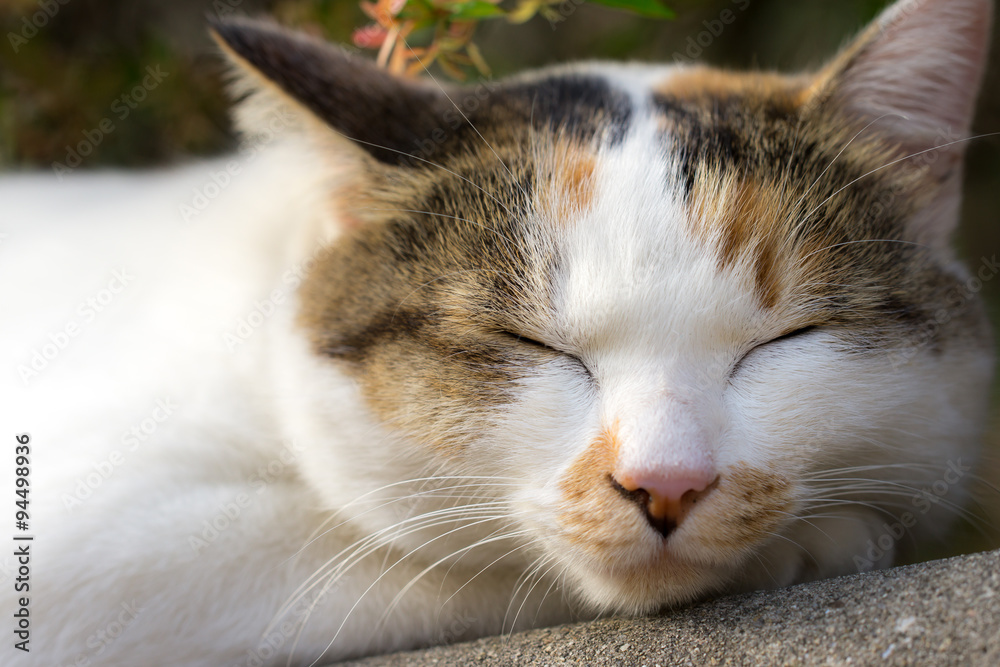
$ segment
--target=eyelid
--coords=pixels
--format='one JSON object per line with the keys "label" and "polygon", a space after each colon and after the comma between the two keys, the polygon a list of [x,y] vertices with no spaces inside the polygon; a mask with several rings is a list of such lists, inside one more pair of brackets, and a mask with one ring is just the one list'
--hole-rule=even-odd
{"label": "eyelid", "polygon": [[729,374],[730,378],[734,377],[746,359],[751,353],[759,348],[775,343],[785,341],[811,332],[819,328],[815,325],[807,325],[778,336],[761,343],[755,345],[742,356],[733,366]]}
{"label": "eyelid", "polygon": [[504,331],[503,334],[507,336],[515,339],[519,342],[536,347],[545,349],[554,353],[565,354],[565,353],[547,344],[540,341],[524,335],[508,331]]}
{"label": "eyelid", "polygon": [[521,343],[535,347],[560,356],[566,358],[576,361],[591,378],[594,377],[592,372],[585,362],[577,355],[554,347],[538,340],[519,334],[508,331],[502,331],[504,335],[517,339]]}
{"label": "eyelid", "polygon": [[781,335],[766,342],[760,345],[766,345],[803,335],[817,329],[817,325],[807,325]]}

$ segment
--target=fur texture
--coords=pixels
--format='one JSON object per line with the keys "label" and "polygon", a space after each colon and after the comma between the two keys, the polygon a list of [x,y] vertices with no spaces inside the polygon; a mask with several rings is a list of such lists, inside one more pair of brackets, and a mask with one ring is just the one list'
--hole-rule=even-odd
{"label": "fur texture", "polygon": [[[9,312],[0,333],[17,366],[2,387],[7,433],[32,433],[33,652],[8,651],[4,664],[298,665],[445,642],[611,612],[642,613],[723,592],[769,587],[889,565],[899,550],[943,533],[959,511],[983,425],[992,370],[991,341],[982,308],[947,243],[957,220],[964,142],[986,51],[991,3],[986,0],[901,0],[819,73],[793,76],[646,65],[582,64],[551,69],[473,90],[396,80],[369,64],[266,23],[239,21],[213,27],[237,71],[241,122],[252,147],[234,158],[158,174],[5,177],[0,193],[10,220],[0,275]],[[920,489],[947,479],[948,495],[931,504]],[[665,480],[683,485],[666,500],[655,485]]]}

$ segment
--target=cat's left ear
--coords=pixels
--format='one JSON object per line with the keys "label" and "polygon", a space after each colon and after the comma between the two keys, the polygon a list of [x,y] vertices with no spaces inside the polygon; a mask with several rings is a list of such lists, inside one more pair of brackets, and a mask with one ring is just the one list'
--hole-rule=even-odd
{"label": "cat's left ear", "polygon": [[236,92],[252,98],[238,110],[241,129],[251,134],[264,130],[270,115],[283,112],[295,116],[295,126],[323,130],[331,128],[351,141],[358,152],[386,164],[401,165],[443,121],[441,117],[453,107],[448,96],[437,83],[397,78],[366,59],[352,55],[337,47],[285,29],[269,22],[246,19],[228,19],[212,23],[211,28],[214,37],[234,67],[237,75]]}
{"label": "cat's left ear", "polygon": [[899,148],[899,157],[923,154],[931,165],[929,175],[945,186],[939,196],[939,212],[921,224],[938,227],[924,230],[927,240],[945,240],[954,225],[960,186],[961,166],[987,56],[992,19],[992,0],[901,0],[890,7],[820,74],[812,89],[811,100],[819,109],[850,118],[856,125],[878,135]]}

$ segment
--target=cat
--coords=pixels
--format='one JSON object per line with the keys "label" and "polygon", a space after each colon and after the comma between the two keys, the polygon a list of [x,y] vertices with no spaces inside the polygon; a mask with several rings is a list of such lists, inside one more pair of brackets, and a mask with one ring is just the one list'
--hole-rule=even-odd
{"label": "cat", "polygon": [[[4,214],[2,340],[13,364],[3,383],[5,462],[28,502],[16,557],[4,562],[5,665],[309,665],[616,613],[643,614],[730,592],[773,587],[891,565],[902,549],[941,537],[961,511],[984,426],[993,364],[991,334],[975,289],[948,242],[958,218],[964,146],[987,51],[992,5],[988,0],[899,0],[817,73],[795,75],[724,71],[703,66],[591,63],[562,66],[466,88],[429,79],[405,81],[339,49],[264,22],[236,18],[213,25],[214,36],[234,68],[239,121],[246,137],[237,155],[176,169],[130,174],[6,175],[0,182]],[[950,490],[932,503],[920,491],[942,480]]]}

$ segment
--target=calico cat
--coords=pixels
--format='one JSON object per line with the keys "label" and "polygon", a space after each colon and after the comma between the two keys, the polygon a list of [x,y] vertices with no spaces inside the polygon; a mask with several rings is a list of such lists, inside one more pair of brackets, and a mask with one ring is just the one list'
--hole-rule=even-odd
{"label": "calico cat", "polygon": [[[887,566],[902,548],[941,536],[960,511],[986,415],[993,347],[981,304],[948,243],[958,218],[963,151],[988,46],[989,0],[900,0],[819,72],[794,76],[682,66],[578,64],[466,88],[429,80],[400,80],[357,57],[267,23],[239,19],[214,25],[214,35],[235,69],[244,150],[220,161],[155,173],[6,176],[0,183],[4,214],[2,341],[14,365],[3,384],[5,438],[21,437],[30,470],[30,577],[23,592],[12,591],[18,565],[5,562],[4,617],[27,608],[30,653],[4,645],[5,665],[302,665],[452,641],[610,613],[641,614],[732,591],[771,587]],[[945,478],[948,495],[931,504],[919,491]],[[3,465],[15,464],[11,441]]]}

